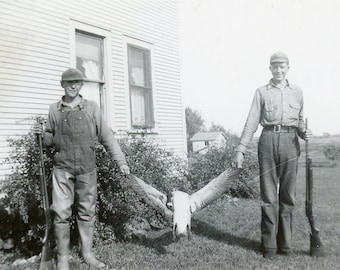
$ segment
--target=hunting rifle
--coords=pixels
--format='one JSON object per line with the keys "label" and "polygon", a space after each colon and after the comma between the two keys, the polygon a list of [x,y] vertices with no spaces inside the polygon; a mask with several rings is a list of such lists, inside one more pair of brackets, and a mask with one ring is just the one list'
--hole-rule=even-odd
{"label": "hunting rifle", "polygon": [[51,247],[50,238],[51,224],[52,226],[50,211],[48,195],[46,179],[44,163],[43,147],[42,142],[42,135],[37,133],[37,138],[39,146],[40,155],[39,166],[40,188],[42,198],[44,214],[45,218],[45,231],[44,236],[42,240],[43,247],[42,248],[40,265],[38,270],[53,270],[55,269],[52,250]]}
{"label": "hunting rifle", "polygon": [[[305,208],[307,217],[311,228],[310,239],[310,255],[318,257],[326,255],[325,254],[319,235],[319,230],[320,229],[316,228],[313,212],[313,177],[312,160],[309,156],[309,149],[308,140],[309,139],[305,140],[306,162],[306,201]],[[307,117],[305,123],[307,129],[308,122]]]}

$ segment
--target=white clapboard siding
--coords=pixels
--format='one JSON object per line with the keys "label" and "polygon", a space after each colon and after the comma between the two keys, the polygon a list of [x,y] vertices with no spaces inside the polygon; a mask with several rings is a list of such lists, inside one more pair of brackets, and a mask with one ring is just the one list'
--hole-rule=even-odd
{"label": "white clapboard siding", "polygon": [[[27,134],[30,130],[32,124],[21,120],[38,115],[46,115],[50,104],[60,99],[63,93],[59,83],[61,73],[72,64],[70,42],[71,21],[105,30],[110,34],[111,46],[109,50],[111,62],[108,62],[111,76],[109,89],[112,97],[110,113],[113,117],[113,130],[126,130],[129,125],[129,94],[127,86],[125,37],[152,45],[153,92],[157,137],[161,145],[185,158],[186,141],[185,136],[185,125],[180,76],[180,66],[177,22],[177,0],[104,0],[100,1],[78,0],[63,0],[57,1],[35,0],[0,0],[0,7],[0,164],[4,161],[9,151],[7,138],[21,134]],[[0,180],[9,172],[9,164],[0,166]]]}

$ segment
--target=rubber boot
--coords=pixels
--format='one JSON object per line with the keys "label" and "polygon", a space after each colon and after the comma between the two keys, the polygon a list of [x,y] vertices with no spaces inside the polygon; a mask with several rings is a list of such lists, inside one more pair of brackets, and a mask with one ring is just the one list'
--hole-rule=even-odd
{"label": "rubber boot", "polygon": [[55,229],[55,233],[57,249],[57,270],[69,270],[69,253],[70,233],[70,228],[69,224],[56,224],[54,225]]}
{"label": "rubber boot", "polygon": [[80,240],[80,251],[81,255],[86,263],[93,267],[98,268],[102,268],[106,266],[104,263],[96,259],[92,251],[93,241],[94,228],[94,224],[93,222],[81,221],[77,221]]}

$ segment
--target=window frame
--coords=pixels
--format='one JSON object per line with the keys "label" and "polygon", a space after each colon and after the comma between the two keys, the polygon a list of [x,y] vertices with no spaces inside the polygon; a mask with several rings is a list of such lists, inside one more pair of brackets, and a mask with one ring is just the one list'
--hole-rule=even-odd
{"label": "window frame", "polygon": [[[124,36],[124,40],[123,44],[124,48],[125,73],[126,103],[128,105],[127,114],[127,125],[129,133],[148,133],[152,134],[154,133],[158,133],[157,116],[157,111],[155,99],[156,93],[155,85],[154,62],[154,45],[151,43],[133,38],[132,37]],[[131,93],[130,84],[129,60],[129,47],[133,47],[139,49],[148,51],[150,56],[150,72],[151,82],[150,86],[151,90],[151,98],[152,106],[151,110],[153,121],[153,126],[133,126],[132,123]]]}
{"label": "window frame", "polygon": [[[143,63],[145,68],[144,72],[144,76],[151,81],[146,85],[140,86],[142,85],[133,84],[131,78],[131,69],[130,71],[131,65],[129,57],[128,59],[129,73],[129,77],[130,111],[131,117],[133,113],[132,102],[132,90],[139,91],[144,94],[143,95],[144,98],[148,98],[148,100],[145,100],[145,107],[149,101],[150,102],[149,107],[144,109],[144,113],[146,117],[145,121],[142,125],[134,124],[132,118],[130,118],[132,128],[137,129],[152,129],[155,125],[154,120],[153,99],[152,76],[151,69],[152,71],[151,60],[151,55],[150,50],[143,48],[134,45],[128,44],[128,54],[133,50],[141,52],[143,56]],[[147,64],[144,57],[148,57]]]}
{"label": "window frame", "polygon": [[112,63],[112,56],[110,51],[112,42],[111,39],[111,31],[107,29],[83,22],[75,21],[77,20],[70,19],[70,67],[76,68],[76,32],[87,35],[97,37],[102,39],[102,43],[103,49],[102,48],[103,68],[103,81],[99,81],[89,80],[91,82],[103,83],[102,91],[101,96],[101,101],[103,106],[102,111],[105,118],[110,127],[114,128],[113,112],[113,100],[112,81],[112,77],[110,67]]}

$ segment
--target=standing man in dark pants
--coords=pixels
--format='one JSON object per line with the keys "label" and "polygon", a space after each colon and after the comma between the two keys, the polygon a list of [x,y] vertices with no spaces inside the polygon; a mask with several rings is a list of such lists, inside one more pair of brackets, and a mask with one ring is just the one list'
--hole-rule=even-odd
{"label": "standing man in dark pants", "polygon": [[303,108],[304,106],[302,90],[297,86],[290,84],[286,79],[286,75],[289,69],[289,60],[285,53],[277,52],[272,55],[270,59],[270,70],[273,76],[269,83],[261,87],[256,90],[247,120],[240,139],[232,165],[233,167],[242,168],[242,164],[244,160],[244,154],[248,145],[257,129],[259,124],[263,125],[263,129],[258,144],[258,154],[260,169],[260,185],[262,205],[261,206],[261,246],[264,258],[271,258],[275,256],[277,252],[286,255],[292,255],[291,243],[292,245],[292,214],[295,204],[297,170],[300,151],[298,136],[305,140],[309,138],[310,132],[306,130],[303,118]]}
{"label": "standing man in dark pants", "polygon": [[97,193],[97,182],[95,152],[95,142],[101,143],[109,153],[114,161],[118,164],[121,173],[129,174],[129,168],[120,147],[111,130],[106,124],[98,105],[94,102],[83,98],[79,93],[83,85],[84,77],[79,70],[71,68],[62,73],[61,80],[61,85],[64,89],[65,93],[61,100],[51,105],[46,125],[44,132],[40,124],[36,124],[33,128],[35,134],[42,134],[44,146],[54,146],[56,151],[54,159],[52,179],[52,203],[51,210],[55,212],[54,225],[57,248],[57,270],[69,270],[70,221],[72,213],[71,207],[75,203],[77,211],[77,225],[79,233],[80,252],[86,263],[92,267],[99,268],[105,267],[104,263],[96,259],[92,251]]}

